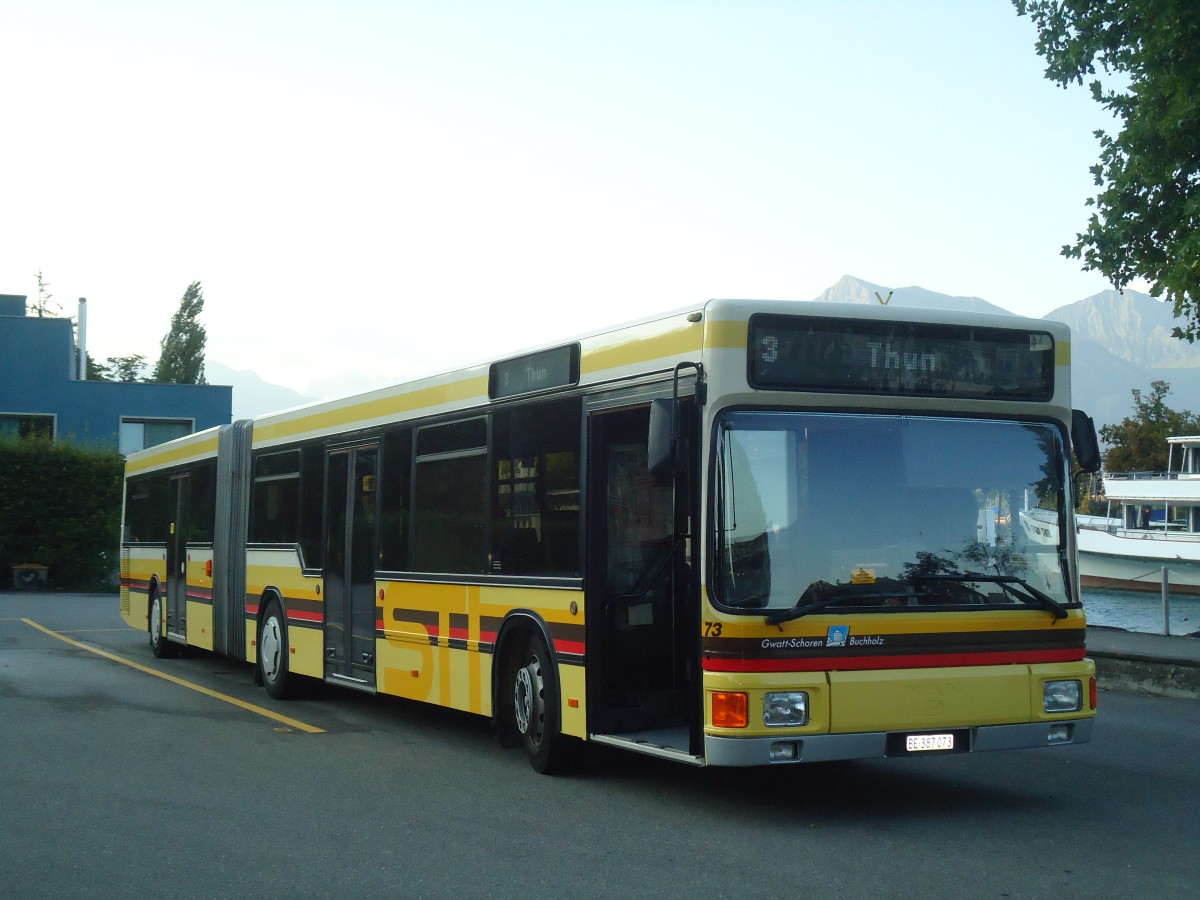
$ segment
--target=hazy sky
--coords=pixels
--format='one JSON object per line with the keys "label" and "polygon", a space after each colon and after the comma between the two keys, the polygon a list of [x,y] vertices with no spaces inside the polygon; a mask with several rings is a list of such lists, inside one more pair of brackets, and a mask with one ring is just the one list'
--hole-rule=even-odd
{"label": "hazy sky", "polygon": [[0,119],[6,125],[0,169],[0,292],[35,295],[37,271],[69,315],[80,295],[89,298],[89,349],[95,359],[141,353],[152,363],[188,283],[203,282],[209,358],[316,396],[327,396],[470,362],[714,297],[812,298],[847,273],[875,283],[982,297],[1015,312],[1039,316],[1109,287],[1058,253],[1084,227],[1098,147],[1091,132],[1112,122],[1081,87],[1063,91],[1044,79],[1032,23],[1004,0],[920,2],[654,2],[344,1],[333,2],[5,1],[1,6]]}

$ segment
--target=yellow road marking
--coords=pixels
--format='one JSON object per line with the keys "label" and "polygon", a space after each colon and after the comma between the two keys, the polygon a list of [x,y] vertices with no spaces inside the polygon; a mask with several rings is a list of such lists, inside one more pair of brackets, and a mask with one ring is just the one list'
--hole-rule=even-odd
{"label": "yellow road marking", "polygon": [[122,628],[87,629],[72,629],[73,633],[77,634],[108,633],[123,633],[128,632],[129,628],[127,626]]}
{"label": "yellow road marking", "polygon": [[326,733],[323,729],[277,713],[271,710],[252,704],[183,679],[156,670],[100,649],[76,641],[27,618],[21,618],[22,622],[48,635],[78,648],[142,672],[190,689],[310,734]]}

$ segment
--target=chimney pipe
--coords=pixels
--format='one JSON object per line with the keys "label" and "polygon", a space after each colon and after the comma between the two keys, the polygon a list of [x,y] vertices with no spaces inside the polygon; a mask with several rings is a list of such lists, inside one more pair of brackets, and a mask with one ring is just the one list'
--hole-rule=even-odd
{"label": "chimney pipe", "polygon": [[78,308],[78,329],[77,354],[78,380],[87,380],[86,320],[87,316],[86,298],[80,297]]}

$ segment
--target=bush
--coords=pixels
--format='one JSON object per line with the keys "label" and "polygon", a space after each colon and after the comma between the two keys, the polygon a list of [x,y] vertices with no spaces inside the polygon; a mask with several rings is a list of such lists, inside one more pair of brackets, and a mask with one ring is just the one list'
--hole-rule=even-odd
{"label": "bush", "polygon": [[123,459],[119,452],[88,449],[38,438],[0,439],[0,587],[10,587],[12,567],[26,562],[48,566],[49,585],[62,590],[115,590],[114,576],[118,569]]}

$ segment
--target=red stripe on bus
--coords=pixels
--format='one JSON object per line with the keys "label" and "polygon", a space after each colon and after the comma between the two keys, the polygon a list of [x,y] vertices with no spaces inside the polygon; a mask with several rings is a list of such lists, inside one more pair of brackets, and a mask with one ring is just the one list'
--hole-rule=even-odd
{"label": "red stripe on bus", "polygon": [[1025,664],[1080,661],[1085,657],[1081,649],[1064,649],[1060,650],[922,655],[878,657],[862,657],[807,659],[752,659],[748,660],[703,658],[703,670],[718,672],[744,672],[831,671],[980,666],[986,665]]}

